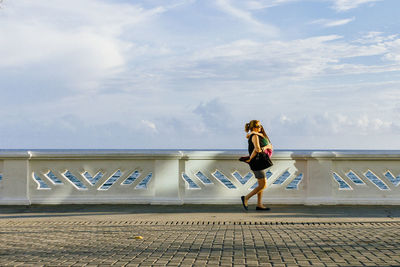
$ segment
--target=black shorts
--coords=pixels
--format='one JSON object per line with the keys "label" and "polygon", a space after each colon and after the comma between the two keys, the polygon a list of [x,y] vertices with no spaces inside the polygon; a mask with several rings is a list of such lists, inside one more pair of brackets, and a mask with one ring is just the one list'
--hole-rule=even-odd
{"label": "black shorts", "polygon": [[266,178],[266,173],[265,169],[263,170],[253,171],[253,172],[255,176],[255,178],[260,179]]}

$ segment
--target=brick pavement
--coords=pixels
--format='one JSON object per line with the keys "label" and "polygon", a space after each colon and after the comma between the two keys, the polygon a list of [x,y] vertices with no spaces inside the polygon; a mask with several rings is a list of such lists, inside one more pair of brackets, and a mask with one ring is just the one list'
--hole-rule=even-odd
{"label": "brick pavement", "polygon": [[[400,266],[400,222],[389,219],[378,221],[362,221],[355,219],[351,222],[340,221],[320,222],[281,222],[262,219],[258,217],[230,220],[215,217],[213,220],[187,219],[184,214],[175,215],[175,220],[159,220],[159,214],[152,220],[147,216],[145,221],[140,214],[119,214],[115,216],[108,214],[85,214],[81,217],[75,215],[71,212],[66,214],[52,214],[46,213],[24,214],[18,213],[7,216],[0,217],[0,266],[27,266],[183,266]],[[144,239],[134,239],[141,235]]]}

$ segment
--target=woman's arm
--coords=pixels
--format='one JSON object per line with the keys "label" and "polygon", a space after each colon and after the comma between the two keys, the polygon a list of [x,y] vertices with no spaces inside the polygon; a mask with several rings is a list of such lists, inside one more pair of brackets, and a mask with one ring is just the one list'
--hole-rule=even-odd
{"label": "woman's arm", "polygon": [[246,136],[247,140],[251,135],[254,135],[255,134],[260,136],[263,137],[263,135],[257,132],[253,131],[249,132]]}
{"label": "woman's arm", "polygon": [[252,138],[252,141],[254,145],[254,149],[252,155],[255,151],[257,153],[262,152],[262,150],[259,143],[259,137],[258,135],[254,135]]}
{"label": "woman's arm", "polygon": [[259,139],[258,135],[253,135],[252,140],[252,141],[254,145],[254,149],[251,154],[249,160],[246,162],[249,162],[255,157],[257,153],[262,152],[262,150],[259,144]]}
{"label": "woman's arm", "polygon": [[263,147],[263,149],[272,149],[273,151],[273,147],[272,144],[269,143],[267,146]]}
{"label": "woman's arm", "polygon": [[252,131],[248,134],[250,135],[255,134],[260,136],[263,137],[263,134],[259,132],[253,131]]}

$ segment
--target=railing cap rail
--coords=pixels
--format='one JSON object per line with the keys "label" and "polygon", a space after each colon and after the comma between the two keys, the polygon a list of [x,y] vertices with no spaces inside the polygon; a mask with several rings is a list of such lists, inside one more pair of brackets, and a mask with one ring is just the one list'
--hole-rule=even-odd
{"label": "railing cap rail", "polygon": [[76,159],[74,158],[83,159],[179,159],[182,157],[182,153],[180,151],[168,150],[61,150],[57,151],[31,151],[32,158],[43,159]]}
{"label": "railing cap rail", "polygon": [[[400,150],[275,150],[272,159],[335,159],[339,160],[356,159],[400,159]],[[217,150],[213,151],[183,151],[183,158],[192,159],[235,159],[241,156],[248,155],[247,150],[222,150],[220,151]]]}
{"label": "railing cap rail", "polygon": [[5,158],[10,158],[12,155],[15,159],[20,156],[20,158],[40,159],[179,159],[182,157],[182,153],[180,151],[172,150],[133,150],[111,149],[98,150],[78,149],[44,149],[42,150],[25,150],[27,151],[0,150],[0,159]]}
{"label": "railing cap rail", "polygon": [[0,148],[0,159],[28,159],[30,158],[30,154],[29,151],[25,150],[1,150]]}
{"label": "railing cap rail", "polygon": [[[41,150],[0,150],[0,159],[237,159],[241,156],[249,155],[247,150],[150,150],[138,149],[134,150],[124,149],[107,149],[99,150],[77,149],[45,149]],[[276,150],[273,155],[273,159],[333,159],[341,160],[360,159],[385,159],[400,160],[400,150]]]}

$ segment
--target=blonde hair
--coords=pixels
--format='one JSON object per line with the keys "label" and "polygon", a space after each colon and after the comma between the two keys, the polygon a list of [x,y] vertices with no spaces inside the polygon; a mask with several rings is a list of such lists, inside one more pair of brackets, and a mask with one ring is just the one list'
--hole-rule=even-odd
{"label": "blonde hair", "polygon": [[[250,122],[245,124],[245,131],[248,132],[255,128],[256,124],[260,122],[259,120],[251,120]],[[261,134],[269,141],[270,144],[271,142],[262,125],[259,126],[261,127],[260,130]]]}
{"label": "blonde hair", "polygon": [[251,120],[250,122],[245,124],[245,131],[248,132],[254,128],[255,128],[256,124],[259,123],[259,120]]}

